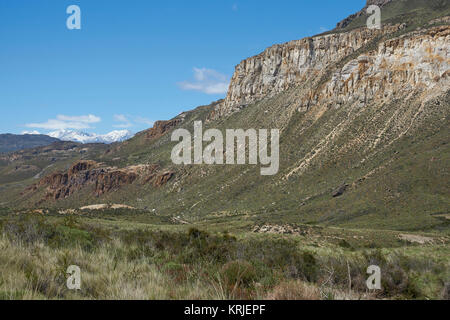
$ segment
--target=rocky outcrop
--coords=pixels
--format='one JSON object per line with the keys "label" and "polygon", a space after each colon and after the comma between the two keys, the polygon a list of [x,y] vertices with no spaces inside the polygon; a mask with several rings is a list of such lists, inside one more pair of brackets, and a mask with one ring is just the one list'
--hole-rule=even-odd
{"label": "rocky outcrop", "polygon": [[173,171],[168,171],[166,172],[165,172],[156,176],[155,177],[153,180],[153,185],[156,187],[160,187],[166,184],[175,174]]}
{"label": "rocky outcrop", "polygon": [[68,175],[71,176],[75,175],[80,172],[83,171],[89,170],[97,166],[97,164],[95,161],[91,161],[87,160],[88,161],[80,161],[71,166],[68,172]]}
{"label": "rocky outcrop", "polygon": [[404,27],[402,24],[393,26],[386,26],[381,30],[362,28],[348,32],[331,34],[298,40],[270,47],[260,54],[242,61],[236,68],[230,84],[226,99],[216,109],[215,114],[219,117],[240,109],[244,106],[279,93],[293,86],[297,86],[320,77],[324,70],[330,65],[338,62],[370,42],[376,37],[385,34],[394,32]]}
{"label": "rocky outcrop", "polygon": [[95,179],[98,175],[98,164],[93,161],[79,161],[71,166],[67,172],[57,172],[45,177],[35,184],[29,187],[25,192],[25,194],[36,191],[40,188],[45,187],[46,191],[45,199],[52,199],[56,200],[62,198],[68,197],[86,185],[94,183]]}
{"label": "rocky outcrop", "polygon": [[[362,28],[344,33],[332,34],[290,42],[282,45],[277,45],[269,48],[259,55],[245,60],[238,65],[232,78],[226,100],[217,106],[214,114],[218,117],[230,114],[254,102],[271,97],[292,87],[307,84],[305,93],[298,103],[298,111],[306,111],[310,106],[320,103],[330,103],[337,105],[348,102],[358,101],[362,104],[378,97],[382,98],[393,94],[399,90],[424,88],[428,90],[438,86],[445,89],[448,85],[449,67],[449,26],[440,26],[412,32],[396,38],[380,41],[376,37],[394,32],[405,27],[403,24],[394,26],[387,26],[381,30],[373,30]],[[373,41],[379,42],[375,50],[366,49],[367,52],[347,61],[354,52]],[[337,67],[340,61],[347,62],[341,67]],[[319,83],[318,79],[326,79]]]}
{"label": "rocky outcrop", "polygon": [[347,190],[347,189],[349,186],[348,184],[344,184],[340,186],[335,190],[333,191],[332,196],[333,197],[335,198],[338,197],[342,196]]}
{"label": "rocky outcrop", "polygon": [[264,225],[260,226],[255,226],[251,232],[258,233],[281,234],[296,235],[307,236],[311,234],[312,233],[312,229],[311,227],[303,226],[302,227],[298,226],[286,225]]}
{"label": "rocky outcrop", "polygon": [[66,172],[54,173],[42,179],[37,183],[27,188],[23,194],[26,195],[45,187],[46,194],[43,200],[56,200],[68,197],[86,187],[92,187],[94,195],[100,196],[106,193],[115,191],[125,186],[130,185],[138,181],[144,184],[149,183],[156,187],[160,187],[164,185],[174,176],[175,172],[165,172],[159,173],[159,165],[135,165],[119,169],[114,167],[106,167],[101,163],[88,160],[75,162]]}
{"label": "rocky outcrop", "polygon": [[159,138],[169,131],[177,126],[182,122],[182,118],[176,118],[171,120],[165,121],[157,121],[155,122],[153,127],[150,129],[146,131],[146,138],[152,140]]}
{"label": "rocky outcrop", "polygon": [[355,102],[364,105],[374,99],[383,99],[404,92],[410,92],[414,90],[432,90],[443,91],[447,90],[450,83],[450,26],[438,26],[425,31],[419,31],[396,38],[382,42],[378,46],[377,50],[371,51],[350,61],[334,73],[329,81],[324,86],[310,92],[299,105],[299,111],[305,111],[313,105],[317,104],[338,106],[342,104]]}
{"label": "rocky outcrop", "polygon": [[111,171],[106,171],[99,174],[95,181],[95,194],[98,196],[111,191],[117,190],[123,186],[132,184],[138,177],[136,173],[125,170],[113,170]]}

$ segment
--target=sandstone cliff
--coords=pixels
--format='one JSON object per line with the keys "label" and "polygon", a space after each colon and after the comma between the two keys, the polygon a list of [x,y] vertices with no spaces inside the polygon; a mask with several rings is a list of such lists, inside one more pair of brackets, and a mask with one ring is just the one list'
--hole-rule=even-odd
{"label": "sandstone cliff", "polygon": [[[443,26],[421,31],[410,32],[405,35],[380,42],[380,36],[391,34],[406,27],[401,24],[393,26],[386,26],[381,30],[373,30],[362,28],[343,33],[330,34],[286,43],[268,48],[263,53],[245,60],[238,65],[232,78],[226,100],[216,107],[215,114],[218,117],[230,114],[254,102],[271,97],[292,87],[306,85],[310,88],[299,102],[298,108],[304,111],[311,105],[328,98],[338,104],[349,99],[358,99],[363,103],[377,95],[381,96],[390,94],[406,86],[421,86],[429,89],[437,85],[445,86],[448,79],[449,59],[449,26]],[[359,50],[366,51],[353,59],[348,59]],[[334,68],[345,59],[349,61],[341,68]],[[378,42],[378,48],[370,49],[370,45]],[[319,79],[325,79],[326,84],[320,83]],[[332,76],[327,75],[332,69]],[[368,50],[362,50],[365,45]]]}
{"label": "sandstone cliff", "polygon": [[325,35],[293,41],[284,44],[272,46],[260,54],[242,61],[236,68],[230,84],[226,99],[218,108],[217,114],[222,115],[228,114],[258,100],[272,96],[294,86],[319,78],[328,66],[337,62],[353,53],[380,35],[395,32],[405,26],[399,25],[387,26],[381,30],[362,28],[350,32]]}
{"label": "sandstone cliff", "polygon": [[429,91],[436,89],[439,93],[448,90],[450,83],[450,26],[440,26],[421,32],[415,32],[380,43],[377,49],[351,60],[335,72],[327,83],[316,91],[312,91],[299,105],[299,111],[305,111],[313,104],[320,103],[338,105],[349,102],[358,102],[363,105],[374,99],[383,99],[399,95],[403,92],[410,92],[414,90],[424,90]]}

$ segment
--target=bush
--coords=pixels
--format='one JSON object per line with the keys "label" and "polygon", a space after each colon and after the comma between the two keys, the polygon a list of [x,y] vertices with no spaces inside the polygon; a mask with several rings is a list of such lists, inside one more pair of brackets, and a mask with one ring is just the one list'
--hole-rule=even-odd
{"label": "bush", "polygon": [[92,235],[86,231],[65,226],[57,226],[54,230],[51,237],[49,237],[48,242],[50,246],[55,248],[64,247],[73,247],[74,245],[78,245],[87,250],[91,250],[94,246],[93,239]]}
{"label": "bush", "polygon": [[349,249],[353,249],[353,248],[349,242],[344,239],[343,239],[339,241],[338,245],[343,248]]}
{"label": "bush", "polygon": [[3,233],[7,235],[12,241],[23,243],[27,245],[36,243],[37,242],[45,242],[51,237],[54,232],[54,228],[46,222],[42,216],[29,214],[30,215],[21,215],[16,219],[11,218],[6,221],[2,224],[2,229]]}
{"label": "bush", "polygon": [[188,231],[188,235],[190,239],[205,239],[209,237],[209,235],[207,232],[201,231],[196,228],[190,228]]}
{"label": "bush", "polygon": [[292,254],[291,259],[291,263],[287,265],[287,269],[286,270],[289,277],[294,278],[298,278],[306,281],[313,282],[317,281],[318,276],[319,272],[319,268],[315,257],[312,253],[308,251],[304,251],[304,252],[300,254],[296,253],[296,252]]}
{"label": "bush", "polygon": [[177,282],[183,282],[187,280],[188,278],[188,270],[187,266],[183,265],[174,262],[170,262],[165,265],[165,269],[167,273],[171,278],[172,279]]}
{"label": "bush", "polygon": [[[50,223],[46,218],[39,215],[31,214],[26,214],[18,217],[7,219],[2,225],[2,232],[9,237],[12,241],[22,243],[26,245],[32,245],[41,242],[48,245],[53,248],[68,247],[78,245],[85,249],[91,249],[94,247],[93,236],[89,232],[76,228],[68,226],[67,221],[60,225]],[[70,225],[74,224],[72,219]]]}
{"label": "bush", "polygon": [[243,287],[250,287],[256,279],[257,275],[255,269],[249,262],[240,260],[238,260],[229,262],[223,266],[220,273],[224,282],[227,287],[232,287],[236,288]]}

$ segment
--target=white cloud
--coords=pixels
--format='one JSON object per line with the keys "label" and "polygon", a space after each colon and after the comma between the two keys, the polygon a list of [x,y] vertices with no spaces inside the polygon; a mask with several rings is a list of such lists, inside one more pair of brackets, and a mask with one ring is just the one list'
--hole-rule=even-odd
{"label": "white cloud", "polygon": [[133,126],[133,125],[129,119],[124,115],[122,114],[118,114],[120,115],[114,115],[114,118],[116,122],[121,122],[120,124],[114,125],[114,127],[119,128],[129,128]]}
{"label": "white cloud", "polygon": [[152,126],[155,122],[151,120],[140,116],[132,116],[120,114],[116,115],[114,115],[114,120],[120,123],[113,126],[119,128],[129,128],[134,126],[137,124],[143,124],[148,126]]}
{"label": "white cloud", "polygon": [[45,122],[39,123],[30,123],[25,125],[26,127],[33,128],[37,128],[51,130],[61,130],[74,129],[78,130],[83,129],[87,129],[91,128],[91,124],[100,122],[101,118],[91,114],[90,115],[76,116],[59,115],[54,119],[50,119]]}
{"label": "white cloud", "polygon": [[58,115],[57,118],[59,120],[71,122],[75,122],[92,123],[97,123],[101,121],[101,118],[98,117],[90,114],[91,115],[76,116]]}
{"label": "white cloud", "polygon": [[178,84],[182,90],[188,90],[199,91],[208,94],[224,94],[228,91],[229,81],[227,76],[216,71],[212,69],[202,68],[193,68],[195,81],[185,81]]}
{"label": "white cloud", "polygon": [[154,125],[154,121],[151,120],[147,118],[138,116],[134,118],[134,120],[136,123],[143,124],[150,126],[153,126]]}
{"label": "white cloud", "polygon": [[25,135],[40,135],[41,133],[39,131],[35,130],[31,131],[22,131],[22,133],[20,134]]}

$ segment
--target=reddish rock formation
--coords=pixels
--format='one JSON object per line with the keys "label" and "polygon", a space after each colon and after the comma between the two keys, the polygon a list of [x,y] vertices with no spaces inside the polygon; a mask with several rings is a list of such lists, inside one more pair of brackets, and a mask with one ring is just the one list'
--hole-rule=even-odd
{"label": "reddish rock formation", "polygon": [[69,169],[68,173],[69,175],[73,175],[79,172],[83,171],[88,170],[95,167],[98,164],[94,161],[86,160],[88,161],[80,161],[76,163]]}
{"label": "reddish rock formation", "polygon": [[173,176],[175,172],[165,172],[158,175],[159,166],[154,164],[152,165],[137,165],[126,167],[121,169],[110,167],[102,167],[102,164],[97,162],[88,160],[89,161],[80,161],[72,165],[67,172],[61,173],[54,173],[40,180],[38,183],[31,186],[25,190],[24,195],[30,192],[34,192],[40,188],[46,188],[45,200],[56,200],[68,197],[85,187],[94,186],[94,195],[99,196],[109,192],[116,191],[124,186],[132,184],[139,180],[144,184],[151,183],[156,187],[160,187],[166,184]]}
{"label": "reddish rock formation", "polygon": [[165,121],[156,121],[153,127],[153,128],[147,130],[146,134],[146,138],[151,140],[156,139],[160,137],[170,130],[178,125],[182,122],[182,119],[176,118],[171,120]]}
{"label": "reddish rock formation", "polygon": [[157,176],[153,179],[153,185],[156,187],[160,187],[164,185],[173,177],[175,173],[171,171],[167,171],[169,172],[165,172]]}
{"label": "reddish rock formation", "polygon": [[42,187],[47,187],[47,193],[45,197],[47,199],[52,199],[56,200],[62,198],[68,197],[80,189],[87,184],[94,182],[101,169],[94,169],[100,165],[93,161],[79,161],[71,166],[66,173],[54,173],[41,179],[38,183],[30,187],[27,191],[34,191]]}
{"label": "reddish rock formation", "polygon": [[108,192],[119,189],[121,186],[126,185],[132,184],[138,177],[135,173],[118,170],[116,171],[106,172],[99,174],[96,180],[95,192],[97,196],[101,195]]}

